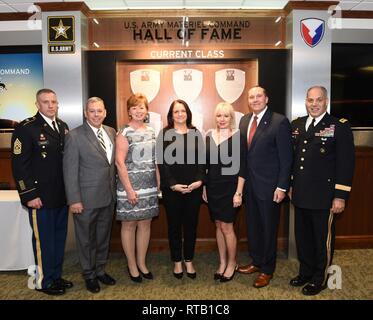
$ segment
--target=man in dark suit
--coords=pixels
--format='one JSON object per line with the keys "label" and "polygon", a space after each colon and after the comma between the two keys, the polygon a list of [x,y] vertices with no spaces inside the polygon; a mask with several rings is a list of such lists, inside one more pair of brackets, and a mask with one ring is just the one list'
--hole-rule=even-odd
{"label": "man in dark suit", "polygon": [[267,106],[268,97],[264,88],[257,86],[250,89],[248,93],[248,103],[252,112],[242,117],[239,127],[242,138],[247,141],[246,147],[240,151],[245,153],[246,165],[245,194],[246,207],[247,229],[249,245],[249,253],[252,259],[252,263],[238,268],[238,272],[245,274],[259,273],[254,282],[253,286],[259,288],[267,286],[272,278],[275,270],[277,245],[277,232],[280,214],[280,202],[284,199],[289,187],[290,174],[292,162],[291,129],[288,119],[284,116],[271,111]]}
{"label": "man in dark suit", "polygon": [[110,237],[116,194],[115,181],[115,142],[116,131],[112,128],[102,124],[106,116],[106,111],[103,100],[97,97],[92,97],[87,101],[84,113],[86,120],[82,125],[70,131],[67,136],[63,161],[63,167],[67,199],[71,211],[74,215],[74,222],[76,239],[80,263],[82,268],[87,290],[93,293],[100,292],[100,287],[98,281],[107,285],[113,285],[117,282],[104,271],[108,256]]}
{"label": "man in dark suit", "polygon": [[354,167],[354,145],[352,132],[346,119],[337,119],[327,113],[328,97],[327,90],[319,85],[308,89],[305,103],[309,115],[292,121],[292,133],[294,149],[294,158],[292,186],[290,194],[295,208],[295,230],[298,258],[300,262],[299,274],[290,281],[290,285],[297,287],[304,286],[302,290],[303,295],[315,295],[326,288],[328,269],[331,264],[333,255],[335,235],[334,216],[342,212],[351,189]]}
{"label": "man in dark suit", "polygon": [[36,105],[39,111],[36,115],[23,121],[16,127],[12,137],[12,164],[13,174],[22,204],[28,208],[30,222],[33,232],[32,240],[36,266],[36,275],[35,290],[51,295],[59,295],[64,294],[65,290],[74,286],[71,282],[61,278],[68,219],[63,177],[62,164],[65,134],[69,131],[66,123],[56,117],[58,106],[57,96],[54,91],[47,89],[40,89],[36,95]]}

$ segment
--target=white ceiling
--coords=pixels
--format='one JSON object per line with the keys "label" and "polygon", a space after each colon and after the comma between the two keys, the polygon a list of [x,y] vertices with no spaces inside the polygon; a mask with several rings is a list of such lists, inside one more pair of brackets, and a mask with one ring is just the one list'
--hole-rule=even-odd
{"label": "white ceiling", "polygon": [[[197,9],[282,9],[289,0],[85,0],[85,2],[91,10],[115,10],[138,9],[182,9],[186,8]],[[32,5],[35,2],[75,2],[79,0],[38,0],[34,1],[26,0],[0,0],[0,12],[28,12],[33,12]],[[373,11],[373,0],[340,0],[340,6],[342,10],[364,10]],[[324,2],[329,0],[320,0]],[[310,0],[302,0],[306,1]]]}

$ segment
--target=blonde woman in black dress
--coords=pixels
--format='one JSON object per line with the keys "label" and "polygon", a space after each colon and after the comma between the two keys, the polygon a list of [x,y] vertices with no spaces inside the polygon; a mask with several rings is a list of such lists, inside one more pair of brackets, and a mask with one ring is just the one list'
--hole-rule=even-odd
{"label": "blonde woman in black dress", "polygon": [[215,111],[215,117],[216,129],[209,131],[206,136],[207,182],[203,192],[203,199],[207,202],[212,219],[215,223],[216,227],[216,236],[220,262],[219,266],[214,275],[214,279],[222,282],[226,282],[233,279],[236,269],[236,254],[237,240],[234,229],[234,224],[238,208],[242,203],[242,194],[244,183],[244,161],[241,160],[240,151],[242,144],[240,137],[239,131],[235,129],[235,114],[232,105],[226,102],[222,102],[217,105]]}

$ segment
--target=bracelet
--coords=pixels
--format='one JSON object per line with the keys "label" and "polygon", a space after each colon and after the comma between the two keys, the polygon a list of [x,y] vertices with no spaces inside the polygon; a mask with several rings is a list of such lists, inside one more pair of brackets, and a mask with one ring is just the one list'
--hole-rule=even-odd
{"label": "bracelet", "polygon": [[236,192],[235,195],[241,197],[242,197],[242,193]]}

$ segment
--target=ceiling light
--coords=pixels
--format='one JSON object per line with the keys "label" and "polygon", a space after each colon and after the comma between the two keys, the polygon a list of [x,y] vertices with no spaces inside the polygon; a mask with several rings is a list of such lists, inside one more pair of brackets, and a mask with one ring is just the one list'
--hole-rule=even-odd
{"label": "ceiling light", "polygon": [[276,47],[280,45],[282,42],[281,40],[279,41],[275,44]]}
{"label": "ceiling light", "polygon": [[101,46],[95,42],[92,44],[97,48],[99,48]]}
{"label": "ceiling light", "polygon": [[282,18],[280,15],[275,21],[275,23],[278,23]]}

